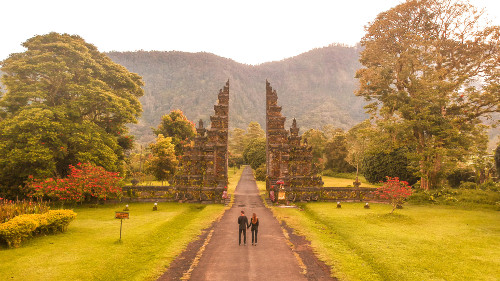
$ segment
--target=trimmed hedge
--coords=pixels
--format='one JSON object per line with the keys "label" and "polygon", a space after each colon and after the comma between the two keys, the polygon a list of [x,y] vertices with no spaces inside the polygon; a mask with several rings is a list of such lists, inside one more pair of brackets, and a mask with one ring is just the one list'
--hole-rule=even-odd
{"label": "trimmed hedge", "polygon": [[70,222],[76,218],[76,213],[71,210],[52,210],[42,214],[28,214],[17,216],[5,223],[0,224],[0,240],[4,241],[10,248],[19,247],[22,242],[36,235],[43,234],[53,234],[65,231]]}

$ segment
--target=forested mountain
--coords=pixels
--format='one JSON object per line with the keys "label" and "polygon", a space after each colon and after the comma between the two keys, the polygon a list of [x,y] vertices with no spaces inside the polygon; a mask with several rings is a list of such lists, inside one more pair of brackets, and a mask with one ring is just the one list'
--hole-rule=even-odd
{"label": "forested mountain", "polygon": [[268,79],[272,87],[277,90],[280,104],[289,125],[292,118],[296,118],[303,132],[308,128],[318,128],[327,124],[346,129],[366,118],[363,107],[365,103],[363,99],[354,95],[357,84],[354,74],[360,66],[358,60],[359,48],[333,45],[313,50],[294,57],[275,62],[270,62],[255,66],[243,64],[208,53],[190,53],[174,51],[166,52],[151,51],[123,52],[112,52],[108,54],[111,59],[143,77],[145,84],[145,95],[141,99],[144,111],[140,124],[131,126],[131,132],[136,135],[139,142],[148,142],[151,138],[151,127],[156,127],[162,115],[167,114],[174,109],[181,109],[189,119],[195,122],[202,118],[208,125],[209,116],[213,114],[213,106],[216,102],[218,92],[229,78],[230,82],[230,128],[245,128],[250,121],[258,121],[264,128],[265,112],[265,80]]}

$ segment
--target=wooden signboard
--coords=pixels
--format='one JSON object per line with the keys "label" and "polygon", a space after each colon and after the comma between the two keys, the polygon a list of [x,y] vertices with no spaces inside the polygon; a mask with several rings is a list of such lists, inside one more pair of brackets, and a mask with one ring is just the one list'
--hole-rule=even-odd
{"label": "wooden signboard", "polygon": [[118,219],[129,219],[129,212],[117,212],[119,211],[115,212],[115,218]]}

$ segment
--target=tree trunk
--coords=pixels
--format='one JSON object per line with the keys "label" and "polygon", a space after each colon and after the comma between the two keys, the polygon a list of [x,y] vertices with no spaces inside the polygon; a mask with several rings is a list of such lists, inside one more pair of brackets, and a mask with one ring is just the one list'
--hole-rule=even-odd
{"label": "tree trunk", "polygon": [[425,169],[425,160],[426,160],[423,155],[422,157],[424,151],[425,145],[425,138],[424,134],[421,130],[415,129],[414,130],[414,134],[417,139],[417,153],[423,158],[419,160],[419,170],[421,175],[420,182],[420,188],[426,190],[430,189],[429,188],[429,177],[428,173]]}

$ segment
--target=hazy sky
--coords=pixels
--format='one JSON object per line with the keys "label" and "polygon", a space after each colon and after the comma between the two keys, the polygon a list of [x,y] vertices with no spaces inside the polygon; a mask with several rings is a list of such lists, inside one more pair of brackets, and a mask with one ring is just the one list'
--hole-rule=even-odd
{"label": "hazy sky", "polygon": [[[205,51],[243,63],[254,64],[281,59],[297,55],[317,47],[322,47],[334,43],[353,45],[359,42],[364,33],[363,27],[375,18],[377,14],[403,2],[403,0],[312,0],[294,1],[254,0],[250,1],[228,0],[181,0],[177,1],[161,0],[138,0],[134,1],[124,0],[1,0],[0,5],[0,60],[5,59],[11,53],[23,51],[21,43],[37,34],[45,34],[53,31],[61,33],[78,34],[101,51],[170,50],[193,52]],[[500,25],[500,0],[469,0],[476,6],[485,7],[494,24]]]}

